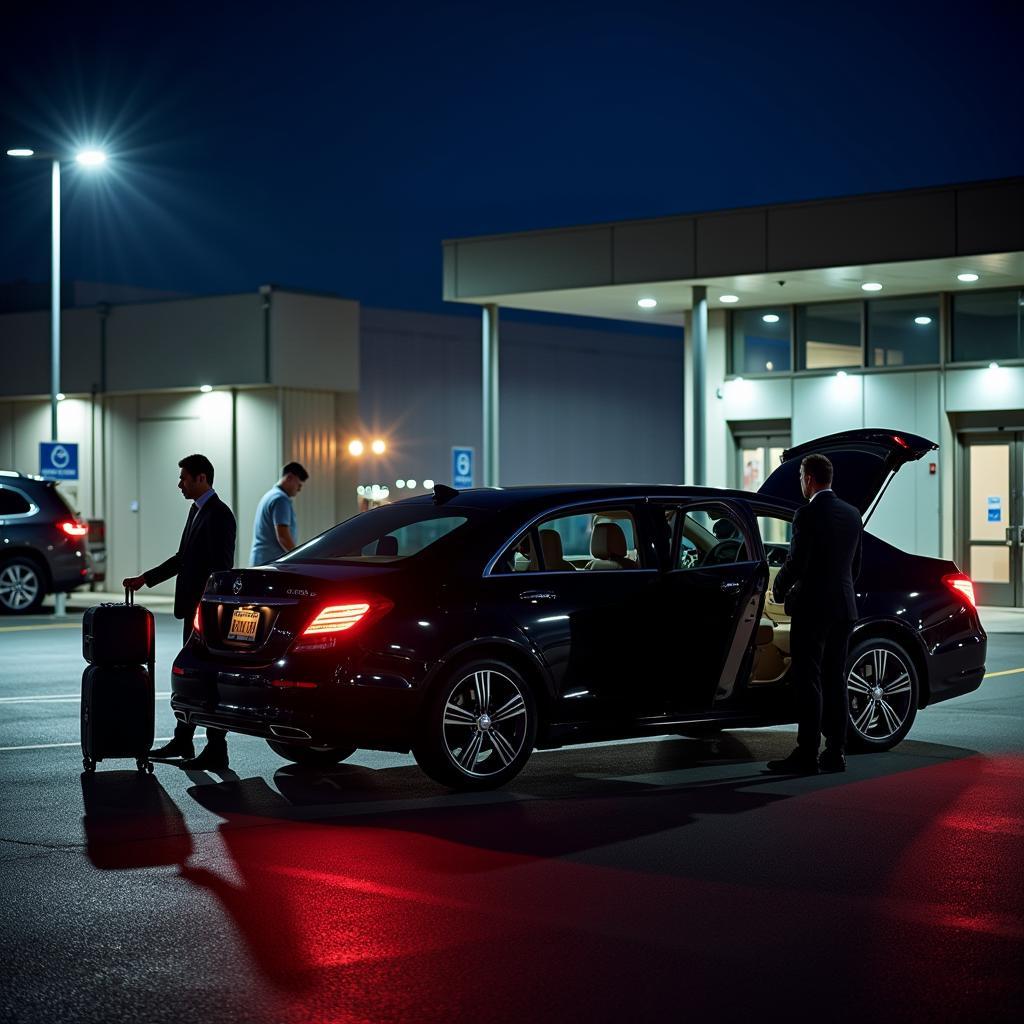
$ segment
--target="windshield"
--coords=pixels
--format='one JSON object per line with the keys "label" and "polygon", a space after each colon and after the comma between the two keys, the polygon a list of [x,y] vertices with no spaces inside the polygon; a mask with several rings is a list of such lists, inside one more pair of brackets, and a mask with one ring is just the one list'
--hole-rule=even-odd
{"label": "windshield", "polygon": [[282,556],[277,562],[342,561],[360,563],[392,563],[418,554],[466,524],[471,514],[457,513],[422,505],[381,507],[359,514]]}

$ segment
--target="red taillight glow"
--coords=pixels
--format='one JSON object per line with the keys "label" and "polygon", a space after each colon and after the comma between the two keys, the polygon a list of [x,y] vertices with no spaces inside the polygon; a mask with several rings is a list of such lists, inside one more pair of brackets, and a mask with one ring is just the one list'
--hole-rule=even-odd
{"label": "red taillight glow", "polygon": [[309,681],[299,681],[283,679],[271,680],[271,686],[282,688],[293,688],[308,689],[317,688],[318,683]]}
{"label": "red taillight glow", "polygon": [[323,609],[303,632],[303,636],[343,632],[352,628],[366,615],[370,608],[369,603],[354,603],[341,605],[329,605]]}
{"label": "red taillight glow", "polygon": [[172,675],[181,677],[185,675],[185,670],[175,664],[172,668]]}
{"label": "red taillight glow", "polygon": [[976,601],[974,588],[972,580],[964,573],[948,574],[942,578],[942,582],[950,589],[954,592],[964,597],[971,607],[976,607]]}
{"label": "red taillight glow", "polygon": [[893,441],[900,446],[904,448],[909,449],[910,445],[904,438],[898,435],[893,435]]}
{"label": "red taillight glow", "polygon": [[68,520],[58,523],[59,527],[68,537],[79,538],[85,536],[89,530],[88,525],[74,520]]}
{"label": "red taillight glow", "polygon": [[196,607],[196,609],[193,621],[193,628],[195,632],[201,635],[202,631],[202,627],[201,604]]}

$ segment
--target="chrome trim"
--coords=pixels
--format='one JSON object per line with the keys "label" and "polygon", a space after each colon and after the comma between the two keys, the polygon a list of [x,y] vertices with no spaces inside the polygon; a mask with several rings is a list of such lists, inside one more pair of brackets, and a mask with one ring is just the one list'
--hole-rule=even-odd
{"label": "chrome trim", "polygon": [[293,727],[274,725],[269,725],[270,732],[275,736],[284,739],[302,739],[307,740],[311,739],[311,734],[301,729]]}
{"label": "chrome trim", "polygon": [[242,605],[256,605],[268,607],[278,607],[295,606],[301,603],[298,599],[291,599],[271,597],[253,597],[226,595],[204,594],[201,599],[201,603],[244,606]]}
{"label": "chrome trim", "polygon": [[0,484],[0,490],[7,490],[16,494],[29,504],[29,509],[27,512],[4,514],[0,514],[0,521],[9,522],[26,519],[37,514],[40,510],[40,506],[38,506],[30,496],[17,487],[6,484]]}

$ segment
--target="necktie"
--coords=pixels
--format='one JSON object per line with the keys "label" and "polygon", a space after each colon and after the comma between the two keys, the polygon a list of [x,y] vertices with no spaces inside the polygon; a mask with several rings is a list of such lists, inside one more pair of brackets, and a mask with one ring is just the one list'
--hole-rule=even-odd
{"label": "necktie", "polygon": [[183,532],[180,548],[184,549],[190,537],[193,525],[199,510],[199,506],[193,503],[189,513],[185,528]]}

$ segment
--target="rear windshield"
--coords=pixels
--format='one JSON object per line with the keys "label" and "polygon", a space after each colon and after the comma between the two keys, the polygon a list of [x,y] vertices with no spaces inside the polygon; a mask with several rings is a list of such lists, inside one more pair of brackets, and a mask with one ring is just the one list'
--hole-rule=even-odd
{"label": "rear windshield", "polygon": [[395,506],[380,507],[361,513],[282,556],[277,562],[343,561],[362,564],[377,563],[392,563],[418,554],[465,525],[471,516],[426,506]]}

